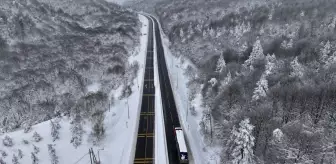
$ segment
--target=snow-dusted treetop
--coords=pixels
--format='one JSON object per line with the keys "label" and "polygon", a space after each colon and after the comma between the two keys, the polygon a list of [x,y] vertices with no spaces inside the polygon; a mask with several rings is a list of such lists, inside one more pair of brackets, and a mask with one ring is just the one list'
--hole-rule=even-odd
{"label": "snow-dusted treetop", "polygon": [[257,83],[257,87],[255,88],[253,93],[252,100],[254,101],[258,100],[263,97],[266,97],[266,94],[268,90],[268,82],[266,78],[265,74],[263,74],[260,79]]}
{"label": "snow-dusted treetop", "polygon": [[223,57],[223,55],[220,55],[219,59],[218,59],[216,67],[216,71],[214,72],[221,73],[226,66],[226,63]]}
{"label": "snow-dusted treetop", "polygon": [[246,68],[250,68],[250,70],[254,70],[253,65],[256,61],[264,59],[263,49],[261,45],[260,40],[256,40],[256,42],[254,43],[252,51],[248,59],[244,62],[243,66]]}

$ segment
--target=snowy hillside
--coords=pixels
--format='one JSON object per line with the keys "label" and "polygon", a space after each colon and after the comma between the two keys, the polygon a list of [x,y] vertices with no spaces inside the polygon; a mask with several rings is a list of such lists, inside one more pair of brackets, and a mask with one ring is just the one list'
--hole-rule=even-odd
{"label": "snowy hillside", "polygon": [[180,1],[166,1],[156,5],[156,11],[168,40],[165,44],[170,48],[173,58],[166,59],[170,69],[171,77],[175,83],[177,101],[181,100],[179,107],[180,116],[185,129],[190,128],[186,133],[195,159],[195,163],[214,163],[220,158],[222,163],[320,163],[327,164],[336,161],[334,139],[335,135],[336,77],[336,45],[335,34],[336,14],[335,10],[336,0],[314,0],[310,1],[302,0],[295,1],[289,0],[209,0],[182,0]]}
{"label": "snowy hillside", "polygon": [[[129,63],[127,60],[139,43],[139,23],[137,15],[114,4],[110,4],[102,0],[11,0],[0,1],[0,106],[0,132],[6,132],[30,126],[40,122],[45,121],[60,115],[88,118],[93,114],[107,109],[111,100],[110,90],[117,88],[126,81],[131,82],[138,70],[138,63]],[[130,86],[124,86],[123,98],[129,94]],[[90,91],[98,91],[90,94]]]}
{"label": "snowy hillside", "polygon": [[[134,135],[137,131],[137,117],[140,111],[139,101],[141,95],[140,88],[142,88],[141,82],[144,75],[144,62],[147,39],[147,35],[143,35],[138,39],[140,44],[134,48],[134,52],[130,55],[126,62],[139,64],[138,74],[134,74],[135,77],[125,82],[114,89],[108,90],[109,100],[113,100],[111,106],[106,108],[103,115],[95,114],[88,117],[90,119],[83,119],[81,114],[77,114],[73,117],[65,116],[59,116],[55,118],[24,129],[13,132],[0,135],[1,142],[0,151],[0,163],[27,164],[45,164],[50,163],[54,164],[73,163],[81,163],[85,164],[90,162],[89,149],[92,148],[97,158],[103,163],[129,163],[134,160],[129,158],[133,152],[133,146],[135,142]],[[87,87],[88,92],[86,98],[94,96],[101,98],[101,87],[105,84],[99,83],[95,83]],[[146,34],[148,31],[148,20],[144,17],[140,15],[141,25],[141,33]],[[126,98],[124,88],[129,88],[131,92]],[[93,100],[89,103],[96,103]]]}

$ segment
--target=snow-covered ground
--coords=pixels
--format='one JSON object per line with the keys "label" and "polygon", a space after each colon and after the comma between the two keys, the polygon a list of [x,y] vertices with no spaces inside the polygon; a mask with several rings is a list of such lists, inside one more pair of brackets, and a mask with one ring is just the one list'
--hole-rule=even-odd
{"label": "snow-covered ground", "polygon": [[[178,110],[179,116],[180,121],[185,133],[189,147],[191,150],[193,159],[195,164],[212,164],[219,163],[219,157],[220,147],[212,146],[210,147],[205,145],[203,141],[202,136],[199,130],[199,123],[201,120],[201,114],[204,109],[201,106],[202,98],[201,94],[198,94],[195,99],[188,103],[188,91],[187,84],[189,80],[184,74],[184,70],[189,66],[194,67],[192,63],[186,59],[183,59],[183,63],[181,58],[177,58],[173,55],[169,49],[169,39],[165,35],[161,27],[161,34],[165,55],[167,65],[170,79],[172,86],[176,104]],[[187,110],[190,106],[191,103],[194,106],[196,111],[197,111],[198,115],[194,116],[190,114]]]}
{"label": "snow-covered ground", "polygon": [[[6,163],[11,163],[14,154],[17,156],[19,148],[23,153],[23,158],[18,160],[22,164],[32,164],[31,154],[34,150],[34,145],[41,150],[35,155],[39,159],[39,163],[44,164],[50,163],[50,159],[47,144],[53,144],[55,148],[59,163],[64,164],[70,164],[77,163],[84,164],[88,163],[90,159],[87,151],[92,147],[97,157],[99,150],[99,155],[102,163],[131,163],[134,161],[131,157],[134,152],[138,122],[138,118],[140,110],[141,94],[142,82],[144,74],[144,68],[147,43],[147,35],[141,35],[140,41],[140,45],[129,60],[130,63],[137,61],[140,65],[138,77],[134,79],[134,83],[130,97],[119,100],[123,86],[120,86],[117,90],[112,90],[110,95],[114,95],[114,104],[105,114],[105,118],[104,123],[106,131],[105,132],[105,138],[99,146],[94,146],[88,139],[91,132],[92,126],[88,121],[83,126],[84,131],[82,143],[79,147],[75,148],[70,142],[71,138],[70,119],[65,117],[59,119],[61,128],[59,132],[60,139],[53,142],[51,136],[50,120],[33,126],[31,131],[28,133],[24,133],[23,130],[20,130],[0,136],[1,141],[7,134],[13,139],[14,145],[11,147],[6,147],[0,142],[0,159],[2,158]],[[148,33],[148,20],[143,16],[139,15],[139,18],[143,25],[141,29],[141,33]],[[87,87],[88,92],[94,92],[99,90],[100,86],[97,82]],[[32,136],[34,132],[40,134],[43,139],[39,142],[33,141]],[[27,140],[29,144],[24,144],[22,140]],[[7,156],[3,156],[3,151],[5,151]]]}

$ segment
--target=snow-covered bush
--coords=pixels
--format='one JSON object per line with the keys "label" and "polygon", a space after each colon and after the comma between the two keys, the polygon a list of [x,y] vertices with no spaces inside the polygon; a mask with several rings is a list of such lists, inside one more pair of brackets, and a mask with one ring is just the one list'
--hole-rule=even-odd
{"label": "snow-covered bush", "polygon": [[5,138],[3,140],[3,145],[7,147],[12,147],[14,144],[12,138],[8,137],[10,136],[5,136]]}
{"label": "snow-covered bush", "polygon": [[36,142],[40,142],[43,138],[36,132],[34,132],[33,136],[33,140]]}
{"label": "snow-covered bush", "polygon": [[29,143],[29,141],[25,139],[23,139],[22,142],[23,144],[28,145]]}
{"label": "snow-covered bush", "polygon": [[6,151],[0,150],[1,156],[4,158],[6,158],[8,155]]}

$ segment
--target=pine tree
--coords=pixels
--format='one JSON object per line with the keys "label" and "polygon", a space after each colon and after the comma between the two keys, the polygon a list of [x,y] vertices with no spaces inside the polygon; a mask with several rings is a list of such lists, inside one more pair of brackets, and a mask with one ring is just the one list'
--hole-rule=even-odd
{"label": "pine tree", "polygon": [[267,76],[271,74],[273,69],[275,68],[276,58],[274,54],[272,55],[267,54],[266,59],[265,73],[266,75]]}
{"label": "pine tree", "polygon": [[290,75],[292,77],[297,77],[301,78],[303,76],[304,72],[304,68],[298,61],[298,57],[295,57],[294,59],[290,64],[292,68],[292,71]]}
{"label": "pine tree", "polygon": [[255,88],[253,93],[252,100],[254,101],[258,100],[263,97],[266,97],[266,93],[268,90],[268,82],[265,75],[263,74],[260,79],[257,83],[257,87]]}
{"label": "pine tree", "polygon": [[5,136],[5,138],[3,140],[3,145],[7,147],[12,147],[14,144],[12,138],[8,137],[10,136]]}
{"label": "pine tree", "polygon": [[336,63],[336,50],[328,59],[324,66],[324,68],[328,68],[332,65]]}
{"label": "pine tree", "polygon": [[59,139],[59,130],[61,127],[58,121],[53,122],[53,121],[50,120],[51,130],[51,135],[53,139],[53,141],[57,141],[55,140]]}
{"label": "pine tree", "polygon": [[34,132],[33,136],[33,140],[36,142],[40,142],[42,139],[42,137],[36,132]]}
{"label": "pine tree", "polygon": [[219,59],[218,59],[215,72],[220,73],[221,73],[226,66],[225,59],[224,61],[223,55],[220,55]]}
{"label": "pine tree", "polygon": [[71,142],[76,149],[79,145],[81,145],[82,141],[82,136],[84,132],[82,127],[81,120],[80,116],[78,115],[77,115],[74,120],[71,127],[71,131],[72,135]]}
{"label": "pine tree", "polygon": [[18,157],[14,154],[13,153],[12,163],[15,164],[19,164]]}
{"label": "pine tree", "polygon": [[1,157],[0,160],[0,164],[6,164],[6,163]]}
{"label": "pine tree", "polygon": [[243,66],[246,68],[250,68],[248,69],[252,70],[254,69],[253,64],[257,63],[256,62],[256,61],[264,59],[263,49],[261,45],[260,40],[257,40],[253,46],[252,52],[251,53],[248,59],[244,62]]}
{"label": "pine tree", "polygon": [[39,162],[39,161],[35,154],[32,152],[31,155],[32,164],[38,164]]}
{"label": "pine tree", "polygon": [[52,144],[48,144],[48,150],[51,161],[51,164],[58,164],[59,163],[58,158],[57,154],[56,156],[56,151]]}
{"label": "pine tree", "polygon": [[231,139],[233,139],[234,145],[231,155],[233,157],[232,162],[234,164],[254,164],[253,155],[254,157],[253,149],[254,143],[254,139],[255,139],[252,134],[252,133],[254,126],[250,124],[250,122],[248,118],[246,118],[239,123],[239,129],[237,130],[234,128],[232,132],[232,136]]}
{"label": "pine tree", "polygon": [[323,64],[326,64],[328,62],[328,58],[330,57],[328,57],[331,52],[331,47],[329,39],[327,42],[323,47],[322,49],[321,47],[320,54],[320,59]]}
{"label": "pine tree", "polygon": [[21,149],[18,149],[18,156],[21,160],[23,157],[23,153]]}
{"label": "pine tree", "polygon": [[37,154],[40,152],[40,149],[34,145],[33,144],[34,153]]}

